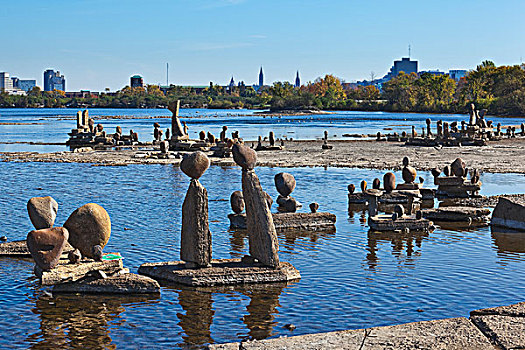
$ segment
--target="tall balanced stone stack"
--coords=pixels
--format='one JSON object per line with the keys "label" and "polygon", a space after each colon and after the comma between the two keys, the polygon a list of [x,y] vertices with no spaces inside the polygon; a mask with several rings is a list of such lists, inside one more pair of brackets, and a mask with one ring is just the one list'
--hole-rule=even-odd
{"label": "tall balanced stone stack", "polygon": [[187,267],[211,267],[212,248],[208,217],[208,201],[207,190],[198,180],[208,168],[210,164],[210,159],[202,152],[198,151],[186,156],[181,162],[180,168],[191,180],[182,208],[182,222],[181,239],[180,258],[185,262]]}
{"label": "tall balanced stone stack", "polygon": [[234,161],[242,168],[242,186],[244,199],[246,207],[246,215],[247,227],[249,238],[249,252],[251,257],[256,259],[262,264],[270,267],[277,268],[280,264],[278,254],[278,241],[272,215],[266,202],[265,193],[254,170],[257,160],[256,152],[252,149],[244,145],[236,144],[232,148]]}
{"label": "tall balanced stone stack", "polygon": [[175,142],[183,140],[188,140],[189,138],[188,134],[185,131],[183,127],[179,118],[180,100],[178,100],[169,104],[168,108],[172,113],[172,124],[171,141]]}
{"label": "tall balanced stone stack", "polygon": [[295,189],[296,183],[294,176],[288,173],[280,173],[275,175],[274,180],[279,195],[276,201],[278,203],[280,211],[287,212],[295,212],[301,205],[292,197],[290,195],[293,191]]}

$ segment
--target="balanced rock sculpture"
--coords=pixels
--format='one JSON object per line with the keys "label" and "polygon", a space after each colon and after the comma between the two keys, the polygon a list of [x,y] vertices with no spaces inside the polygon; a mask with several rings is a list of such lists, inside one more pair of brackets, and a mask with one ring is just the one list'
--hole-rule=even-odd
{"label": "balanced rock sculpture", "polygon": [[180,168],[191,180],[182,208],[182,222],[181,239],[180,258],[185,262],[188,267],[206,267],[210,266],[212,254],[211,234],[209,230],[208,211],[208,200],[207,191],[198,180],[208,168],[210,164],[210,160],[203,152],[197,151],[187,156],[181,161]]}
{"label": "balanced rock sculpture", "polygon": [[249,250],[250,256],[256,259],[262,264],[271,267],[277,268],[280,264],[278,254],[278,241],[272,215],[269,208],[266,203],[265,194],[261,186],[258,178],[254,171],[257,160],[256,152],[252,149],[244,145],[235,144],[232,149],[234,161],[242,168],[242,184],[243,192],[246,208],[246,215],[247,229],[249,237]]}
{"label": "balanced rock sculpture", "polygon": [[245,204],[242,192],[240,191],[234,191],[231,196],[230,198],[230,202],[232,209],[234,213],[239,214],[243,212],[245,207]]}
{"label": "balanced rock sculpture", "polygon": [[295,212],[301,205],[292,197],[290,195],[295,188],[296,184],[295,178],[291,174],[287,173],[280,173],[275,175],[274,179],[275,185],[279,193],[277,200],[280,210],[286,212]]}
{"label": "balanced rock sculpture", "polygon": [[406,184],[407,183],[412,183],[416,180],[417,173],[416,169],[410,166],[409,163],[410,161],[408,157],[404,157],[403,162],[402,177]]}
{"label": "balanced rock sculpture", "polygon": [[111,223],[109,215],[105,209],[99,205],[94,203],[88,203],[74,211],[63,225],[69,232],[69,243],[75,248],[79,250],[84,257],[94,258],[93,251],[93,247],[98,245],[104,248],[110,238],[111,230]]}
{"label": "balanced rock sculpture", "polygon": [[52,227],[55,221],[58,209],[58,204],[50,195],[45,197],[34,197],[29,200],[27,204],[27,208],[30,219],[32,223],[37,230],[41,229],[50,228]]}
{"label": "balanced rock sculpture", "polygon": [[44,271],[48,271],[57,266],[61,255],[69,237],[68,230],[62,227],[56,227],[54,228],[47,228],[38,230],[34,230],[29,233],[26,240],[28,249],[36,264]]}
{"label": "balanced rock sculpture", "polygon": [[452,174],[458,177],[465,177],[466,175],[466,168],[465,170],[466,165],[464,161],[460,158],[456,158],[451,164],[450,169],[451,167]]}

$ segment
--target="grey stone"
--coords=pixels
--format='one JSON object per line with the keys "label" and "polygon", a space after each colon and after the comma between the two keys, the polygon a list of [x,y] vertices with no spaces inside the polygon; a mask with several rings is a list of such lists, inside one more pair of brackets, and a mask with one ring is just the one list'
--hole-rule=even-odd
{"label": "grey stone", "polygon": [[82,256],[79,250],[78,249],[74,249],[76,250],[69,252],[68,257],[70,263],[75,264],[79,262],[82,258]]}
{"label": "grey stone", "polygon": [[500,348],[505,350],[520,349],[525,349],[525,317],[515,317],[495,315],[485,315],[483,316],[471,316],[472,322],[495,344]]}
{"label": "grey stone", "polygon": [[288,173],[286,173],[282,172],[275,175],[274,180],[277,191],[284,197],[286,197],[290,195],[293,191],[295,189],[296,183],[294,176]]}
{"label": "grey stone", "polygon": [[206,189],[202,186],[198,180],[192,179],[185,198],[182,209],[182,219],[181,242],[180,252],[181,260],[186,262],[193,263],[200,267],[209,265],[211,260],[212,250],[211,234],[209,230],[208,213],[208,198]]}
{"label": "grey stone", "polygon": [[96,245],[92,247],[92,256],[95,261],[102,261],[103,253],[103,249],[100,245]]}
{"label": "grey stone", "polygon": [[27,204],[27,208],[30,219],[35,228],[38,230],[52,227],[56,218],[57,213],[58,209],[58,204],[52,197],[49,196],[45,197],[34,197],[29,200]]}
{"label": "grey stone", "polygon": [[453,161],[455,162],[452,162],[451,167],[452,174],[458,177],[462,177],[466,176],[465,169],[466,164],[465,163],[461,158],[457,158]]}
{"label": "grey stone", "polygon": [[271,213],[266,201],[266,197],[258,178],[254,171],[250,171],[242,170],[242,185],[244,198],[246,206],[247,228],[249,235],[249,251],[251,256],[255,258],[264,265],[269,266],[274,268],[279,266],[278,248],[278,241]]}
{"label": "grey stone", "polygon": [[180,165],[181,170],[188,176],[193,179],[199,179],[204,173],[208,168],[210,164],[210,161],[206,154],[200,151],[197,151],[190,154],[184,155]]}
{"label": "grey stone", "polygon": [[[127,273],[122,274],[117,272],[115,275],[100,279],[91,278],[87,278],[80,281],[58,284],[53,287],[53,293],[78,293],[89,294],[93,293],[114,294],[160,293],[160,286],[158,282],[151,278],[137,274]],[[98,273],[104,273],[103,271],[99,270]]]}
{"label": "grey stone", "polygon": [[[314,213],[272,213],[275,228],[277,232],[300,232],[313,231],[317,232],[322,231],[335,231],[336,216],[334,214],[323,212],[318,212]],[[230,227],[236,229],[241,229],[246,230],[247,227],[246,222],[246,214],[230,214],[228,216],[230,220]]]}
{"label": "grey stone", "polygon": [[277,199],[277,202],[279,206],[279,210],[283,211],[284,212],[296,212],[296,211],[299,206],[298,202],[294,198],[290,196],[286,197],[279,195]]}
{"label": "grey stone", "polygon": [[252,149],[247,146],[239,144],[234,144],[232,148],[233,158],[237,165],[241,166],[245,170],[251,170],[255,168],[257,160],[257,156],[256,151]]}
{"label": "grey stone", "polygon": [[245,204],[242,192],[240,191],[234,191],[231,196],[230,199],[231,206],[234,213],[239,214],[243,212],[245,207]]}
{"label": "grey stone", "polygon": [[500,197],[498,202],[492,214],[491,223],[496,226],[500,226],[510,228],[516,230],[525,231],[525,200],[517,198],[507,197]]}
{"label": "grey stone", "polygon": [[111,220],[106,210],[98,204],[92,203],[88,203],[74,211],[67,220],[64,226],[69,232],[69,243],[75,248],[79,249],[82,255],[86,257],[93,257],[93,246],[100,245],[103,249],[108,242],[111,232]]}

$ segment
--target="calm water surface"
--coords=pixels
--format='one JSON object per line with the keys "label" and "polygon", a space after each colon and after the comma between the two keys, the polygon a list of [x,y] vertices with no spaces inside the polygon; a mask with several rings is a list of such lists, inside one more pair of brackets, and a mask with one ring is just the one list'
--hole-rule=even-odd
{"label": "calm water surface", "polygon": [[[467,316],[474,309],[523,301],[525,296],[525,235],[491,232],[490,227],[461,232],[437,229],[432,233],[407,235],[369,234],[366,225],[366,214],[360,211],[348,212],[346,185],[383,176],[383,172],[373,170],[329,168],[301,168],[297,169],[257,168],[257,173],[265,190],[275,199],[277,194],[273,184],[273,176],[280,171],[292,172],[298,181],[294,195],[301,203],[319,202],[320,210],[336,213],[338,232],[281,234],[279,238],[281,260],[290,262],[301,271],[302,280],[289,284],[203,289],[164,285],[160,297],[53,296],[39,286],[32,273],[33,263],[28,259],[0,258],[0,310],[0,348],[175,348],[241,340],[386,325],[447,317]],[[56,225],[62,225],[72,211],[85,203],[96,202],[106,208],[112,218],[112,235],[105,251],[119,251],[124,257],[124,264],[134,272],[142,262],[178,260],[182,202],[190,181],[177,167],[157,165],[132,165],[125,167],[95,167],[85,164],[0,163],[0,213],[4,232],[10,240],[23,239],[32,227],[25,210],[28,197],[50,195],[59,202],[59,210]],[[240,188],[240,169],[212,166],[200,180],[208,190],[214,258],[239,257],[247,252],[247,234],[228,230],[229,195]],[[525,192],[525,176],[513,174],[483,174],[483,194]],[[290,322],[298,328],[291,333],[284,326]],[[422,173],[428,184],[432,175]]]}
{"label": "calm water surface", "polygon": [[[428,117],[435,122],[440,119],[448,122],[465,120],[469,115],[406,113],[364,112],[342,111],[324,115],[269,117],[257,115],[251,110],[227,110],[181,109],[181,119],[188,124],[190,137],[197,139],[201,130],[209,131],[218,136],[223,125],[227,125],[230,131],[238,131],[245,140],[257,140],[258,136],[267,136],[270,131],[274,131],[276,138],[311,139],[321,138],[326,129],[329,133],[329,138],[342,139],[344,134],[374,134],[380,131],[384,133],[410,131],[413,124],[420,133],[421,127],[425,127],[425,121]],[[46,145],[6,144],[6,142],[29,142],[64,143],[68,138],[67,133],[76,126],[75,115],[78,109],[0,109],[0,152],[15,151],[53,152],[66,150],[66,146]],[[171,127],[171,113],[166,109],[90,109],[90,115],[98,122],[102,123],[108,133],[114,133],[117,125],[121,126],[126,134],[132,129],[139,134],[139,141],[149,141],[153,140],[153,123],[158,122],[164,130]],[[525,120],[518,118],[487,117],[495,123],[518,125]],[[131,116],[135,119],[104,119],[108,116]],[[24,123],[21,125],[11,125],[15,123]]]}

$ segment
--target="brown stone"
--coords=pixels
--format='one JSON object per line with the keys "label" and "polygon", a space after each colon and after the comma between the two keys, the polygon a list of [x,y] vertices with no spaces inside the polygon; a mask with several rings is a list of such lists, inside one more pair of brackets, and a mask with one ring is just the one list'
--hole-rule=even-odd
{"label": "brown stone", "polygon": [[319,204],[315,202],[311,203],[310,203],[309,207],[312,213],[316,213],[319,208]]}
{"label": "brown stone", "polygon": [[231,196],[230,199],[231,206],[234,213],[239,214],[244,210],[245,206],[243,195],[241,191],[234,191]]}
{"label": "brown stone", "polygon": [[466,175],[465,172],[465,167],[466,165],[464,161],[460,158],[456,158],[456,159],[451,165],[452,174],[458,177],[463,177]]}
{"label": "brown stone", "polygon": [[364,192],[366,191],[367,187],[367,182],[364,180],[362,180],[360,184],[361,191]]}
{"label": "brown stone", "polygon": [[443,171],[444,175],[448,177],[449,175],[450,177],[452,173],[451,168],[451,167],[447,165],[447,166],[444,167]]}
{"label": "brown stone", "polygon": [[165,140],[166,141],[161,141],[160,144],[160,149],[161,153],[168,153],[169,149],[169,141]]}
{"label": "brown stone", "polygon": [[237,165],[241,166],[245,170],[251,170],[255,168],[257,160],[257,155],[256,151],[252,149],[247,146],[239,144],[236,144],[232,146],[233,158]]}
{"label": "brown stone", "polygon": [[417,173],[416,169],[410,166],[405,166],[402,170],[402,176],[403,180],[407,183],[412,183],[415,181],[417,174]]}
{"label": "brown stone", "polygon": [[279,195],[277,199],[277,202],[279,206],[279,210],[283,211],[284,212],[296,212],[297,209],[299,205],[298,204],[294,197],[288,196],[286,197]]}
{"label": "brown stone", "polygon": [[387,172],[384,176],[383,178],[383,182],[384,190],[387,192],[392,192],[395,188],[396,184],[395,186],[396,181],[395,174],[391,172]]}
{"label": "brown stone", "polygon": [[437,168],[433,168],[432,170],[431,168],[431,172],[433,176],[433,177],[437,177],[441,174],[441,170]]}
{"label": "brown stone", "polygon": [[355,186],[354,184],[350,184],[349,186],[348,184],[348,191],[351,195],[352,194],[355,192]]}
{"label": "brown stone", "polygon": [[206,154],[200,151],[197,151],[184,156],[180,164],[181,170],[188,176],[193,179],[199,179],[204,173],[208,168],[210,164],[210,161]]}
{"label": "brown stone", "polygon": [[375,189],[380,189],[380,180],[377,178],[376,177],[373,181],[372,188]]}
{"label": "brown stone", "polygon": [[273,204],[273,200],[270,195],[266,192],[264,192],[265,197],[267,205],[269,210],[271,210],[271,208]]}
{"label": "brown stone", "polygon": [[275,175],[274,180],[277,191],[284,197],[286,197],[290,195],[293,191],[295,189],[296,183],[294,176],[288,173],[279,173]]}
{"label": "brown stone", "polygon": [[52,227],[56,218],[57,213],[58,209],[58,204],[50,195],[45,197],[34,197],[29,200],[27,204],[27,208],[30,219],[32,223],[37,230]]}
{"label": "brown stone", "polygon": [[242,181],[243,193],[246,206],[247,227],[249,238],[249,251],[250,255],[258,260],[261,264],[272,267],[279,267],[278,246],[277,236],[270,210],[266,202],[265,194],[261,186],[258,178],[254,171],[248,171],[242,170]]}
{"label": "brown stone", "polygon": [[75,264],[79,262],[82,258],[82,256],[79,250],[78,249],[72,250],[74,251],[69,252],[68,257],[69,261],[71,264]]}
{"label": "brown stone", "polygon": [[30,231],[27,237],[27,244],[29,251],[35,262],[41,269],[47,271],[52,269],[57,266],[64,248],[68,240],[69,235],[67,229],[60,227],[53,228],[49,228]]}
{"label": "brown stone", "polygon": [[111,223],[110,218],[106,210],[98,204],[92,203],[88,203],[74,211],[67,220],[64,226],[69,232],[69,243],[75,248],[79,249],[82,255],[93,258],[92,250],[95,245],[99,245],[103,248],[108,242],[111,232]]}
{"label": "brown stone", "polygon": [[211,234],[209,230],[208,213],[208,201],[207,190],[200,183],[197,179],[192,179],[185,198],[182,209],[182,219],[181,242],[180,254],[181,260],[195,264],[200,267],[204,267],[210,264],[212,253],[212,249]]}

